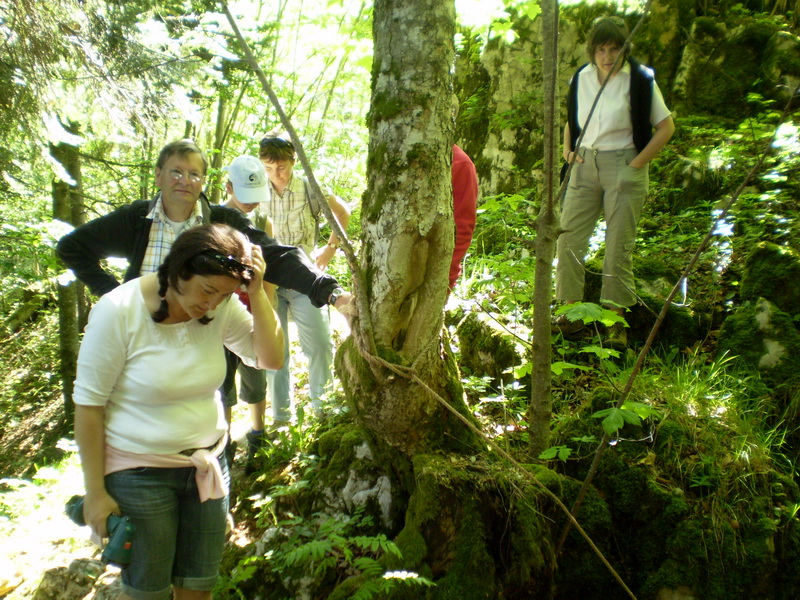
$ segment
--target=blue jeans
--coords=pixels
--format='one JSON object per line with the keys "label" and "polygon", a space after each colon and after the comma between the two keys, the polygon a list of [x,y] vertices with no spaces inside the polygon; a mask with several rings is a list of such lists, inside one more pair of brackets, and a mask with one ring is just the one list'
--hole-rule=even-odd
{"label": "blue jeans", "polygon": [[312,305],[308,297],[298,292],[280,287],[277,291],[278,304],[277,313],[284,331],[284,367],[277,371],[267,371],[267,378],[274,420],[287,422],[291,417],[290,406],[291,390],[289,340],[288,335],[288,317],[291,316],[297,327],[301,349],[308,360],[309,376],[309,393],[313,408],[318,411],[321,407],[321,399],[331,381],[331,370],[333,353],[327,312]]}
{"label": "blue jeans", "polygon": [[[131,549],[131,562],[122,572],[122,591],[136,600],[169,600],[172,596],[172,586],[192,590],[211,591],[216,582],[224,545],[226,521],[229,505],[228,497],[200,502],[193,467],[179,468],[138,467],[109,474],[105,477],[106,487],[135,528]],[[225,478],[229,482],[227,462],[223,452],[219,461]]]}

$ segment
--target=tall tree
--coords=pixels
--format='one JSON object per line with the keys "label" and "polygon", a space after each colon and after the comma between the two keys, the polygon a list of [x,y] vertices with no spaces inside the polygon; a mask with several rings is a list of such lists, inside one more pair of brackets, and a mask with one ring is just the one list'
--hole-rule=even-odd
{"label": "tall tree", "polygon": [[[454,233],[450,170],[452,150],[451,104],[455,14],[453,1],[427,0],[411,3],[400,0],[382,0],[375,3],[372,96],[369,118],[368,187],[362,206],[362,263],[366,287],[355,291],[365,300],[360,307],[369,311],[368,319],[356,319],[354,338],[348,345],[339,369],[343,384],[362,424],[378,438],[406,456],[440,447],[449,447],[464,451],[475,446],[475,439],[463,425],[422,388],[378,364],[372,356],[414,370],[421,380],[466,415],[456,369],[441,338],[450,257],[453,251]],[[365,349],[366,359],[357,350]]]}
{"label": "tall tree", "polygon": [[[60,370],[65,407],[65,414],[71,414],[73,409],[72,400],[73,386],[76,373],[79,342],[79,316],[78,307],[83,304],[83,285],[75,284],[57,286],[57,300],[59,312]],[[52,184],[53,218],[78,226],[84,221],[84,214],[82,196],[82,186],[81,163],[77,147],[65,142],[50,145],[50,154],[62,167],[61,175],[54,177]],[[68,133],[78,138],[79,125],[71,121],[66,128]]]}
{"label": "tall tree", "polygon": [[536,261],[532,350],[531,388],[532,393],[529,411],[529,435],[531,455],[535,458],[549,446],[550,422],[552,414],[551,379],[550,305],[551,297],[552,264],[556,240],[558,234],[555,216],[555,155],[558,145],[556,104],[558,75],[558,0],[541,0],[541,22],[543,46],[544,128],[544,177],[541,207],[536,223],[535,257]]}
{"label": "tall tree", "polygon": [[374,9],[374,56],[371,105],[369,116],[368,188],[362,202],[362,247],[358,283],[359,312],[354,319],[352,335],[337,354],[337,370],[348,398],[382,463],[395,469],[395,484],[403,488],[395,497],[409,500],[397,542],[404,555],[402,569],[426,570],[438,584],[425,598],[533,597],[549,587],[550,557],[530,544],[545,535],[535,507],[536,491],[486,452],[479,433],[470,427],[472,418],[464,402],[457,369],[442,334],[443,316],[454,237],[451,179],[452,139],[452,68],[454,57],[454,2],[438,0],[378,0]]}

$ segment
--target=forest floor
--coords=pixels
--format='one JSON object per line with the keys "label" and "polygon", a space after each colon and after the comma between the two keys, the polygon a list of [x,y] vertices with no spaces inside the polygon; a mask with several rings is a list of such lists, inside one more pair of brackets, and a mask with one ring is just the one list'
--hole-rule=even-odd
{"label": "forest floor", "polygon": [[[33,598],[45,572],[52,569],[65,568],[78,559],[99,559],[99,548],[89,540],[89,528],[76,526],[64,513],[65,502],[73,495],[83,493],[82,475],[76,448],[70,440],[64,439],[61,446],[67,456],[56,466],[40,467],[32,478],[7,477],[0,482],[0,600],[20,600]],[[245,439],[249,424],[248,407],[240,402],[234,410],[232,437],[238,441],[239,451],[231,473],[234,478],[244,477],[243,471]],[[97,588],[112,586],[119,570],[110,565],[98,583]],[[9,456],[0,457],[0,468],[5,474]]]}
{"label": "forest floor", "polygon": [[[77,559],[99,559],[100,549],[89,540],[89,528],[76,526],[64,513],[65,502],[73,495],[83,493],[83,481],[76,447],[63,423],[63,395],[55,393],[44,402],[40,397],[35,407],[20,406],[19,418],[3,432],[0,442],[0,600],[27,600],[33,598],[46,571],[68,567]],[[233,409],[231,436],[238,444],[237,456],[232,469],[233,481],[245,476],[243,470],[246,435],[249,428],[249,408],[240,401]],[[290,335],[293,341],[292,366],[295,381],[307,379],[300,374],[305,368],[304,357],[295,341],[298,336],[290,324]],[[347,324],[337,312],[332,310],[331,319],[334,339],[340,339],[348,334]],[[119,570],[109,566],[98,579],[95,589],[100,590],[114,585]],[[237,538],[246,535],[237,531]],[[100,594],[86,598],[101,598]]]}

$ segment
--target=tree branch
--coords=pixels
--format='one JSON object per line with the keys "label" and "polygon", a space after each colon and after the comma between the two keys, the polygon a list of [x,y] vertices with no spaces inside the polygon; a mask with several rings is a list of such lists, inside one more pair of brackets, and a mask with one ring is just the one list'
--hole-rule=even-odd
{"label": "tree branch", "polygon": [[357,319],[353,320],[353,325],[360,324],[362,334],[371,351],[375,352],[375,346],[372,321],[366,295],[367,288],[365,279],[349,239],[335,218],[327,202],[323,200],[323,195],[314,174],[304,149],[290,120],[283,109],[281,103],[268,81],[257,60],[243,36],[226,2],[222,1],[221,5],[236,36],[241,46],[246,59],[251,68],[256,75],[279,116],[283,127],[289,133],[299,159],[307,176],[313,194],[320,199],[319,205],[329,224],[340,241],[352,273],[355,286],[354,299],[357,309]]}

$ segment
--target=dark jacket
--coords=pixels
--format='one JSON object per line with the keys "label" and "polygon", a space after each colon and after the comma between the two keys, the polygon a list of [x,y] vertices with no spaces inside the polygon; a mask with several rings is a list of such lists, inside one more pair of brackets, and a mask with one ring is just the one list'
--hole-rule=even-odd
{"label": "dark jacket", "polygon": [[[636,149],[640,152],[646,147],[652,136],[652,126],[650,122],[650,116],[653,94],[654,73],[650,68],[640,63],[632,57],[628,59],[631,66],[630,97],[631,105],[631,115],[633,130],[633,138]],[[567,102],[568,121],[570,129],[571,150],[575,151],[575,146],[581,132],[581,128],[577,116],[577,101],[578,75],[589,63],[580,67],[573,76],[570,84]]]}
{"label": "dark jacket", "polygon": [[[101,260],[111,257],[126,258],[130,264],[124,276],[125,281],[138,277],[148,243],[152,220],[146,218],[159,196],[149,201],[139,201],[120,207],[109,214],[93,220],[77,228],[60,239],[56,249],[60,258],[94,294],[103,295],[120,284],[112,274],[102,268]],[[331,292],[339,286],[335,278],[320,271],[310,263],[305,254],[296,247],[280,245],[265,233],[255,228],[247,218],[236,210],[220,206],[210,206],[206,197],[201,195],[200,200],[204,222],[228,224],[242,232],[253,242],[261,246],[267,266],[264,278],[268,282],[306,294],[315,306],[320,307],[326,304]]]}

